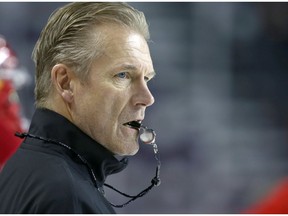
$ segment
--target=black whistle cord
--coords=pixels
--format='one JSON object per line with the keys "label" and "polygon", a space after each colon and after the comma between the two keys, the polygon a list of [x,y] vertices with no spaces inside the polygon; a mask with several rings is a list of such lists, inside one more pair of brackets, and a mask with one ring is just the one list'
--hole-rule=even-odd
{"label": "black whistle cord", "polygon": [[[135,196],[126,194],[118,190],[112,186],[108,184],[104,183],[104,187],[105,186],[126,197],[130,198],[130,200],[129,200],[123,204],[119,205],[114,204],[107,200],[113,207],[120,208],[124,207],[133,201],[145,195],[155,186],[159,186],[161,182],[160,179],[160,170],[161,164],[157,147],[156,143],[152,144],[154,149],[154,156],[157,162],[156,173],[155,177],[151,180],[151,185],[136,195]],[[26,137],[33,138],[31,139],[36,139],[55,144],[59,145],[69,150],[79,158],[88,168],[92,177],[95,186],[98,190],[98,191],[104,195],[104,192],[102,188],[98,187],[96,177],[92,168],[89,164],[88,161],[69,146],[64,143],[43,137],[42,137],[27,133],[22,133],[16,132],[15,135],[16,136],[22,139]]]}

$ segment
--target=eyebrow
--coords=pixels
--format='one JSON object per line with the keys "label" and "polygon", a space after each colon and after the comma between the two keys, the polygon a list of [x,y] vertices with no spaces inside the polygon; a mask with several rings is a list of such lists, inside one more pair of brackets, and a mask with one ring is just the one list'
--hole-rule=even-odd
{"label": "eyebrow", "polygon": [[[126,70],[134,70],[135,71],[139,69],[136,67],[136,66],[128,64],[124,64],[126,65],[123,65],[123,69]],[[154,71],[150,71],[152,72],[148,72],[147,75],[151,76],[151,78],[155,77],[156,76],[156,72]]]}

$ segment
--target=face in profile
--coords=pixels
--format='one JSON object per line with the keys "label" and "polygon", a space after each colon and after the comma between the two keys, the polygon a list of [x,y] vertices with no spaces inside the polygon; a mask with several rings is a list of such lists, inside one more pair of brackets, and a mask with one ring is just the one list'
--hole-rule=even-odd
{"label": "face in profile", "polygon": [[120,27],[102,26],[105,35],[106,45],[104,53],[100,58],[96,59],[91,69],[88,82],[87,83],[77,82],[74,94],[74,108],[72,117],[75,124],[87,134],[112,152],[117,155],[133,155],[139,150],[138,137],[138,130],[129,127],[125,124],[132,121],[142,121],[145,116],[145,112],[146,108],[154,103],[154,99],[147,85],[149,81],[153,78],[155,74],[148,46],[144,38],[139,34]]}

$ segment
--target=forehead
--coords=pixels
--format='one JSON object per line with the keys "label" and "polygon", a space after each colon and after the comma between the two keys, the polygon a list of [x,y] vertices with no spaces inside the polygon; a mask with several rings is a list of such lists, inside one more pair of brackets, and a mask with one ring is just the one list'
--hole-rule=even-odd
{"label": "forehead", "polygon": [[127,28],[116,26],[107,26],[104,30],[104,34],[103,34],[105,42],[104,55],[108,58],[112,59],[115,61],[119,61],[119,63],[126,63],[123,61],[132,61],[139,64],[143,64],[147,66],[152,67],[152,60],[150,54],[149,48],[147,43],[143,36],[138,33]]}

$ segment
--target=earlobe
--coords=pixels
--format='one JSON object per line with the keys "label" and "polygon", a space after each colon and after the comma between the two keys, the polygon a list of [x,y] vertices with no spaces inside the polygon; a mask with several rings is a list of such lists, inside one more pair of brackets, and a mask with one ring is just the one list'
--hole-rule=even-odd
{"label": "earlobe", "polygon": [[58,64],[54,66],[51,71],[51,78],[55,88],[56,92],[61,95],[61,96],[65,102],[70,103],[73,101],[73,91],[71,87],[71,83],[73,75],[69,68],[66,65],[62,64]]}
{"label": "earlobe", "polygon": [[68,90],[64,90],[61,95],[64,100],[69,103],[72,103],[73,99],[73,95],[72,91]]}

